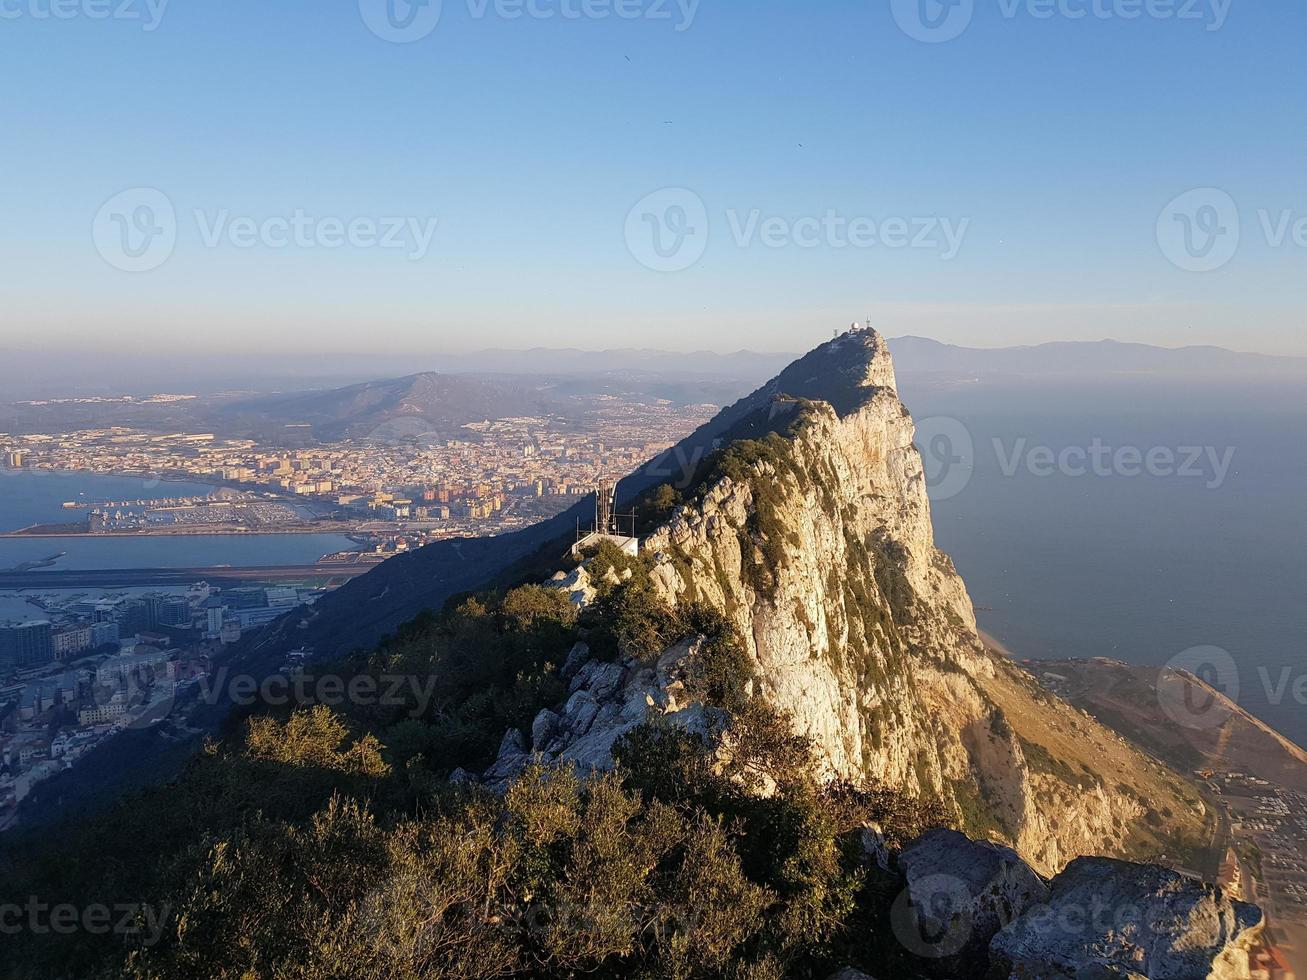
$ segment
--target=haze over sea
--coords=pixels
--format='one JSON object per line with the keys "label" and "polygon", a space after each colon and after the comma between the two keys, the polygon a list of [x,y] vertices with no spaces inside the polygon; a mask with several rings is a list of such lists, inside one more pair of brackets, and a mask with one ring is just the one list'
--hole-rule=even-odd
{"label": "haze over sea", "polygon": [[[1145,381],[937,387],[906,379],[901,391],[923,434],[917,443],[929,461],[933,434],[954,419],[966,426],[975,447],[975,468],[962,491],[932,503],[937,541],[953,557],[977,606],[980,625],[1022,658],[1107,657],[1141,665],[1161,665],[1192,647],[1212,645],[1227,650],[1239,668],[1239,703],[1300,744],[1307,743],[1307,705],[1294,699],[1292,682],[1307,673],[1307,454],[1307,386],[1230,382],[1164,383]],[[1233,448],[1233,461],[1223,481],[1206,455],[1193,476],[1031,474],[1043,471],[1034,449],[1090,448],[1096,440],[1109,447],[1213,448],[1218,459]],[[1286,677],[1291,679],[1281,698],[1274,695]]]}

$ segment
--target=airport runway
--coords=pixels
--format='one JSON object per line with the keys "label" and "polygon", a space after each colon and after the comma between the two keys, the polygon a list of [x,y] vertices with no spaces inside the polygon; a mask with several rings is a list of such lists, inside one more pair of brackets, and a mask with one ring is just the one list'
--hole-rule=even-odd
{"label": "airport runway", "polygon": [[125,588],[156,585],[185,585],[203,580],[259,582],[266,581],[318,581],[330,579],[350,579],[366,573],[377,565],[315,564],[311,565],[285,566],[166,568],[59,570],[38,570],[18,572],[0,572],[0,590],[87,588]]}

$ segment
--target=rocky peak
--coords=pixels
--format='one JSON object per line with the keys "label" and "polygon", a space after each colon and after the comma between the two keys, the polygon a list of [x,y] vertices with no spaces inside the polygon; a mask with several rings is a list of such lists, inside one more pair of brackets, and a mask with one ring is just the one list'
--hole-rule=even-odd
{"label": "rocky peak", "polygon": [[[963,580],[934,543],[924,473],[911,418],[897,396],[892,360],[884,340],[873,330],[852,330],[816,348],[709,426],[723,436],[674,514],[641,542],[641,560],[658,597],[674,608],[686,603],[709,607],[728,619],[741,637],[758,679],[752,693],[789,716],[794,729],[811,740],[827,777],[874,780],[914,795],[945,801],[960,828],[1010,846],[1047,877],[1081,854],[1156,854],[1173,838],[1197,839],[1204,833],[1206,813],[1199,797],[1179,779],[1079,712],[1038,690],[1022,672],[984,648]],[[675,689],[675,657],[650,665],[627,658],[617,671],[593,672],[537,725],[532,744],[509,745],[506,772],[534,752],[589,768],[609,764],[606,752],[625,729],[657,714],[699,728],[705,719]],[[588,576],[579,571],[550,583],[585,601]],[[1150,831],[1141,817],[1149,810],[1171,814]]]}
{"label": "rocky peak", "polygon": [[752,397],[781,395],[827,402],[843,417],[858,410],[880,390],[896,396],[897,390],[892,358],[884,338],[872,328],[854,328],[819,346],[794,362]]}

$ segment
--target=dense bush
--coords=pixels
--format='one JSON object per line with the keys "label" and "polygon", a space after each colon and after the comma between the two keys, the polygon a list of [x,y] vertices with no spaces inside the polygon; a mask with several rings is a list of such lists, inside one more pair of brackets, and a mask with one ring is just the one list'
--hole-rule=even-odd
{"label": "dense bush", "polygon": [[389,761],[402,766],[419,755],[442,776],[457,767],[480,770],[493,761],[501,737],[507,728],[527,729],[540,708],[557,703],[567,692],[557,673],[579,635],[575,611],[562,591],[527,585],[504,593],[469,596],[440,614],[426,613],[386,639],[374,653],[359,655],[324,670],[349,676],[365,675],[388,678],[384,687],[404,699],[387,698],[386,703],[348,707],[353,723],[376,734],[386,744]]}
{"label": "dense bush", "polygon": [[[645,726],[623,745],[619,770],[582,780],[567,770],[531,769],[501,796],[435,782],[415,795],[405,776],[383,766],[370,736],[351,737],[325,707],[251,723],[240,750],[210,750],[176,786],[117,808],[104,824],[59,842],[59,862],[27,869],[7,885],[52,899],[59,884],[80,902],[145,902],[163,916],[161,936],[24,936],[11,947],[4,973],[23,977],[480,977],[523,976],[690,977],[816,975],[837,961],[879,962],[874,930],[884,934],[884,883],[859,849],[858,832],[877,820],[896,838],[913,836],[931,821],[921,808],[886,791],[818,785],[803,740],[774,741],[776,716],[748,715],[739,724],[760,726],[752,751],[720,762],[709,745],[690,736]],[[738,776],[760,765],[785,777],[768,797],[756,796]],[[191,808],[183,819],[161,813],[163,827],[137,842],[121,837],[143,828],[165,800]]]}
{"label": "dense bush", "polygon": [[[207,747],[177,782],[124,801],[95,821],[5,841],[0,902],[138,904],[153,911],[159,933],[11,937],[0,974],[19,977],[282,978],[698,977],[818,977],[847,962],[903,977],[886,920],[895,885],[862,852],[861,830],[874,821],[892,842],[902,842],[941,820],[935,810],[880,788],[824,783],[810,744],[758,696],[750,659],[731,621],[711,609],[689,603],[674,612],[659,602],[637,565],[579,620],[561,592],[533,587],[469,597],[405,626],[376,650],[335,666],[340,672],[437,679],[435,700],[341,708],[305,704],[249,717],[239,740]],[[628,656],[653,655],[682,638],[698,638],[685,667],[687,691],[719,711],[720,729],[712,739],[650,722],[617,745],[615,772],[580,778],[568,770],[532,768],[501,795],[445,781],[449,769],[485,765],[507,726],[528,724],[538,708],[563,699],[558,666],[580,637]]]}
{"label": "dense bush", "polygon": [[610,774],[582,782],[567,772],[532,770],[500,797],[472,794],[425,816],[384,822],[363,802],[335,797],[306,824],[262,824],[210,849],[175,895],[177,928],[164,944],[130,952],[124,973],[136,977],[171,977],[272,975],[359,977],[495,977],[528,974],[565,976],[600,971],[613,975],[636,961],[661,976],[717,976],[727,974],[773,900],[766,889],[745,877],[727,830],[704,813],[686,813],[662,804],[647,805]]}

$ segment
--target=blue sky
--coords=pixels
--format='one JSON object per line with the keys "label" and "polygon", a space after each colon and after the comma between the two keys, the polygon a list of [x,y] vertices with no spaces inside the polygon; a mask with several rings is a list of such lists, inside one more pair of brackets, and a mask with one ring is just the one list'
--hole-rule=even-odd
{"label": "blue sky", "polygon": [[[437,24],[406,44],[377,36],[384,0],[56,0],[66,17],[49,17],[51,0],[0,0],[0,215],[0,346],[275,351],[571,346],[796,350],[867,314],[884,330],[983,346],[1098,337],[1307,354],[1306,74],[1300,69],[1307,10],[1301,3],[1236,0],[991,0],[849,2],[830,0],[531,0],[444,0]],[[908,35],[925,11],[958,37],[925,42]],[[139,272],[114,246],[153,232]]]}

